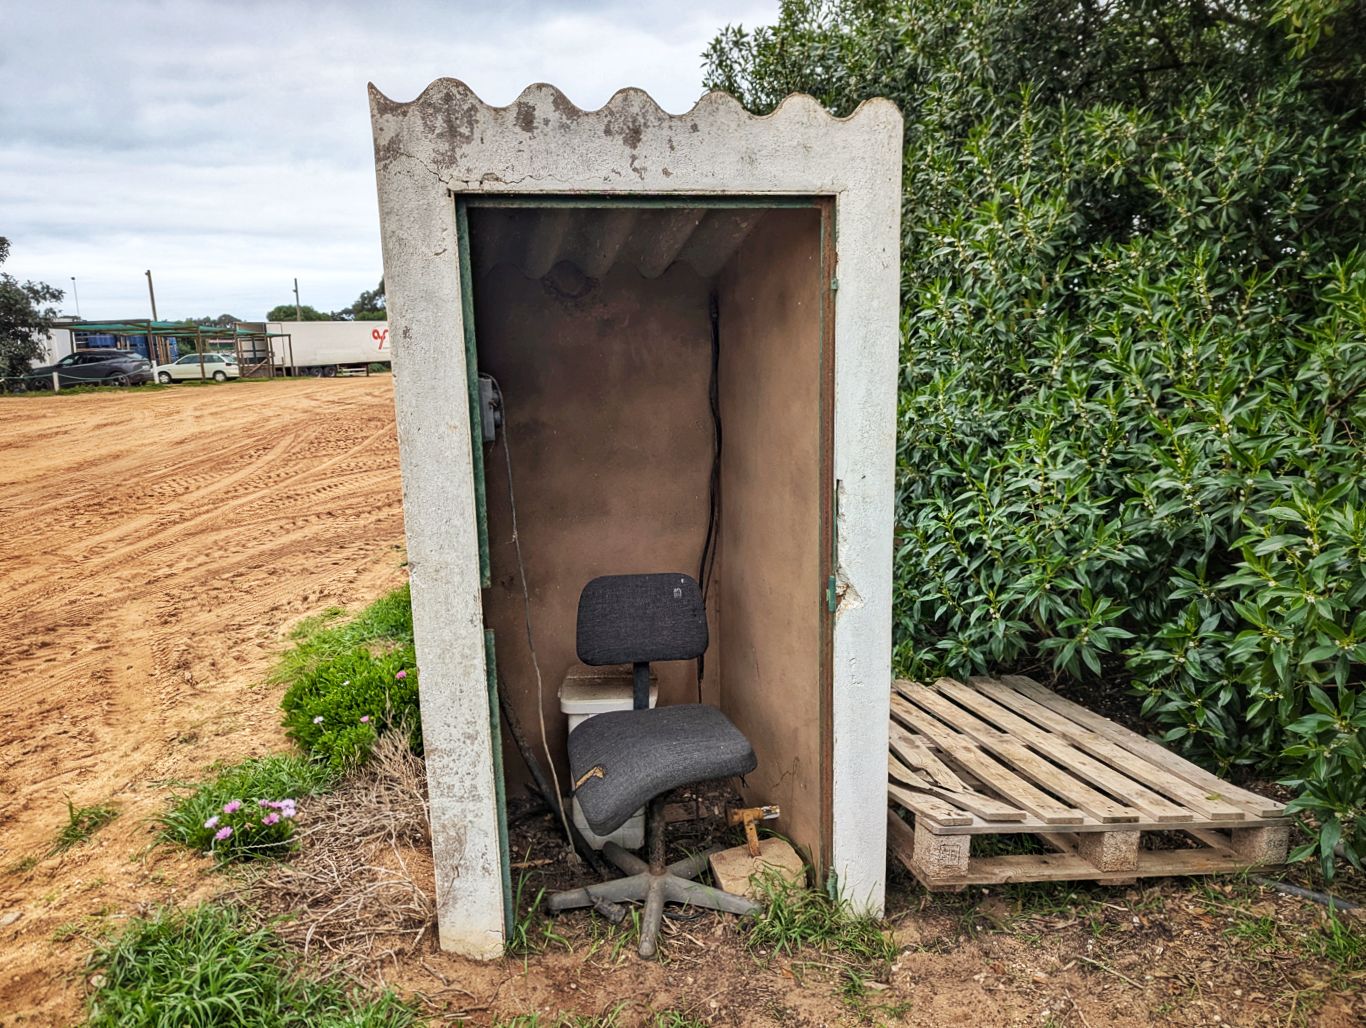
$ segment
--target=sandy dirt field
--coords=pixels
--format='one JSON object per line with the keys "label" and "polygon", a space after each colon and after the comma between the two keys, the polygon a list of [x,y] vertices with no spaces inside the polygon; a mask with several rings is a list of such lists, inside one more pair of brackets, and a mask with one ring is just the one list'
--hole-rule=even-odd
{"label": "sandy dirt field", "polygon": [[[253,383],[0,401],[0,842],[0,1023],[60,1023],[78,1014],[83,985],[76,974],[86,946],[53,941],[85,920],[203,887],[200,863],[163,847],[150,851],[147,819],[164,805],[169,781],[197,777],[209,763],[282,749],[277,691],[259,687],[291,626],[302,616],[336,605],[356,606],[403,582],[402,521],[390,377]],[[67,817],[66,797],[79,806],[113,801],[122,815],[91,841],[60,856],[44,856]]]}
{"label": "sandy dirt field", "polygon": [[[262,685],[293,624],[331,606],[359,607],[404,580],[401,511],[390,380],[385,378],[271,383],[0,400],[0,961],[0,1027],[78,1023],[89,984],[83,969],[93,938],[160,904],[189,902],[231,892],[240,880],[177,848],[154,845],[150,820],[164,808],[175,782],[200,778],[211,764],[286,749],[279,725],[280,689]],[[976,891],[956,897],[932,897],[894,869],[887,912],[900,955],[878,981],[853,983],[820,953],[751,953],[734,921],[711,916],[666,922],[664,959],[641,964],[621,936],[587,913],[530,920],[531,952],[481,965],[437,952],[428,934],[410,954],[373,972],[424,1008],[435,1024],[488,1025],[531,1013],[549,1028],[567,1011],[619,1025],[654,1024],[651,1010],[684,1010],[694,1023],[779,1027],[862,1024],[1066,1026],[1360,1024],[1366,971],[1338,972],[1301,941],[1324,938],[1321,908],[1268,893],[1164,881],[1129,890]],[[526,895],[565,885],[566,870],[547,815],[515,819],[514,841]],[[66,798],[79,805],[113,802],[121,815],[91,839],[59,855],[49,851],[67,817]]]}

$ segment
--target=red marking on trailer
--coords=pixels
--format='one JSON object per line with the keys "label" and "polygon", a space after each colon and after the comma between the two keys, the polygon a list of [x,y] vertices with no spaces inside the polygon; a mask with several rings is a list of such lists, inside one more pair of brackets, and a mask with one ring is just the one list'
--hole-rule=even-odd
{"label": "red marking on trailer", "polygon": [[389,333],[388,327],[382,330],[377,328],[372,330],[372,338],[378,342],[378,350],[385,350]]}

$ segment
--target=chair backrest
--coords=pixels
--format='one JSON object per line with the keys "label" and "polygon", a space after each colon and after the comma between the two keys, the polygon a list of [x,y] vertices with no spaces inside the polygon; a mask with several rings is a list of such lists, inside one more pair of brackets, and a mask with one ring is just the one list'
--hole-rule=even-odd
{"label": "chair backrest", "polygon": [[705,611],[698,583],[685,573],[606,576],[593,579],[583,589],[578,606],[576,646],[579,659],[589,666],[693,659],[705,652],[709,641]]}

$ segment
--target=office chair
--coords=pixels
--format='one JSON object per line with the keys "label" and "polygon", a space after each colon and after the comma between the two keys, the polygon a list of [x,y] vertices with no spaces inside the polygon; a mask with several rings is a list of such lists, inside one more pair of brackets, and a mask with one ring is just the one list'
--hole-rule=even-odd
{"label": "office chair", "polygon": [[582,590],[578,609],[576,643],[579,660],[590,666],[633,664],[633,710],[597,714],[578,725],[569,735],[567,747],[574,792],[585,820],[596,834],[607,836],[647,802],[646,839],[648,862],[607,841],[602,854],[629,877],[553,894],[546,901],[552,912],[636,900],[644,903],[638,950],[642,957],[654,956],[664,903],[673,902],[744,915],[759,909],[752,901],[692,881],[707,865],[708,853],[665,864],[663,795],[681,785],[745,774],[758,765],[749,741],[716,707],[697,704],[650,708],[650,662],[695,659],[708,648],[708,629],[700,588],[690,576],[674,573],[596,577]]}

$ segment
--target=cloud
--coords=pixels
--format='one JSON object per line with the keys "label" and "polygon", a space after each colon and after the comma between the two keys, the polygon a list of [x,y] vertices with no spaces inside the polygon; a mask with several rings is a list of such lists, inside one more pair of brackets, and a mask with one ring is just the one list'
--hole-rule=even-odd
{"label": "cloud", "polygon": [[507,104],[531,81],[552,81],[582,108],[600,107],[622,85],[645,87],[666,110],[685,111],[701,93],[700,52],[726,22],[767,23],[776,15],[777,0],[700,1],[688,7],[611,0],[497,4],[314,2],[132,2],[115,5],[97,2],[34,4],[7,12],[5,52],[0,57],[0,230],[14,245],[5,271],[67,288],[78,277],[82,313],[88,317],[147,316],[145,268],[154,269],[161,317],[230,313],[249,319],[290,298],[297,274],[303,301],[323,309],[340,308],[381,275],[366,85],[371,80],[390,98],[409,100],[442,74],[460,77],[490,103]]}

